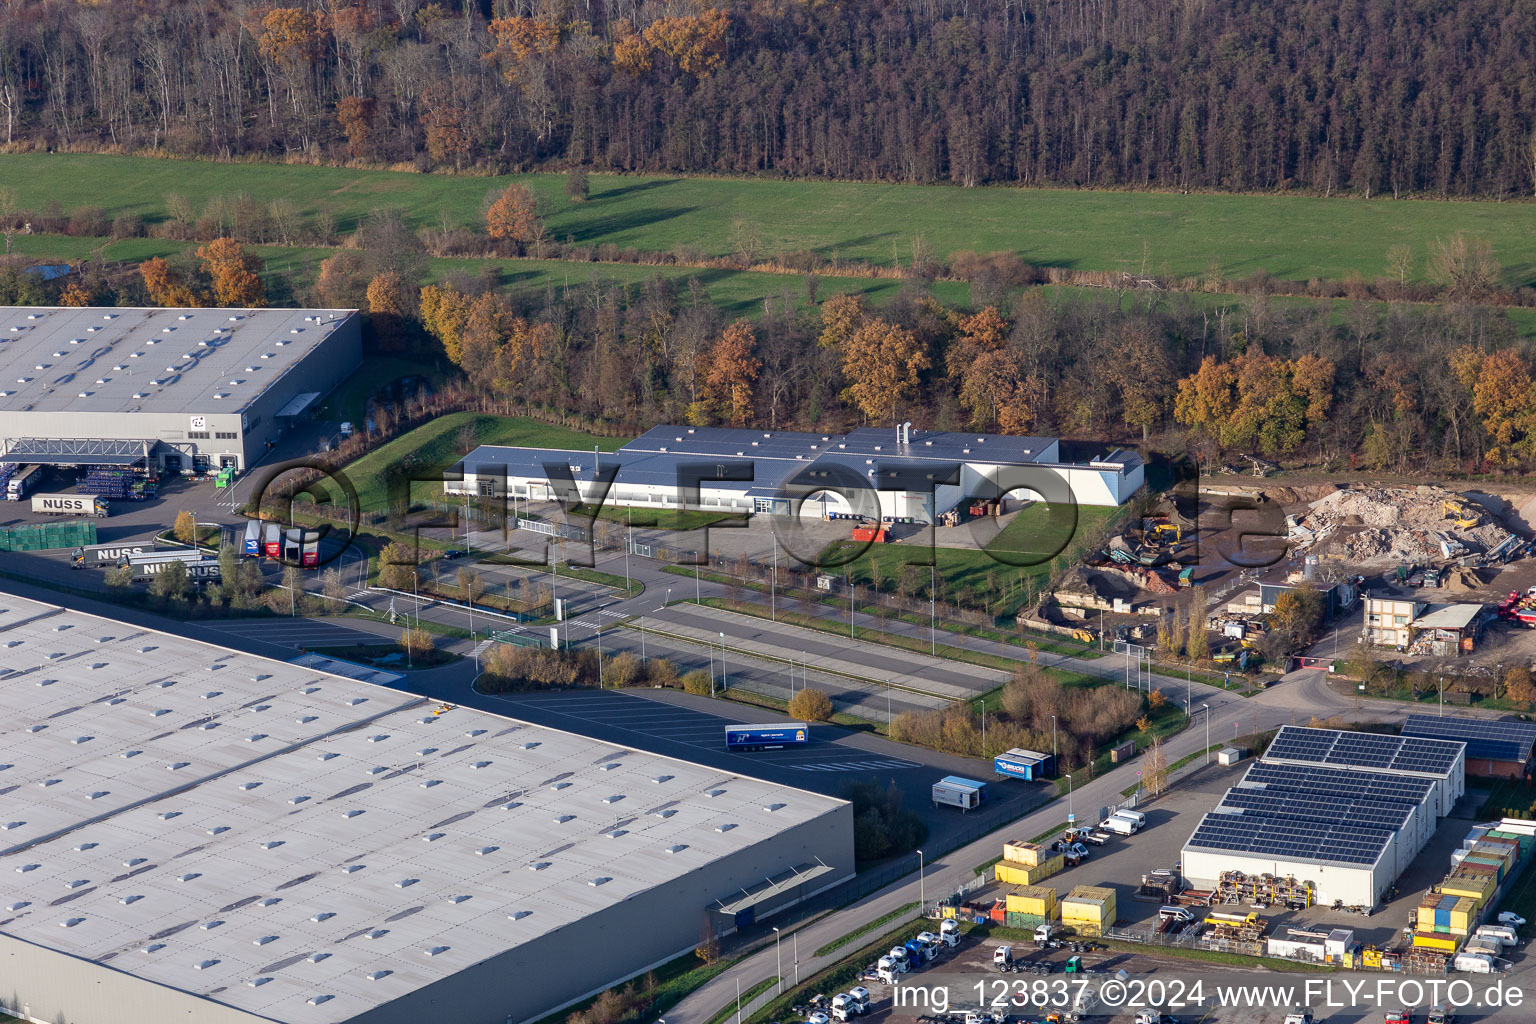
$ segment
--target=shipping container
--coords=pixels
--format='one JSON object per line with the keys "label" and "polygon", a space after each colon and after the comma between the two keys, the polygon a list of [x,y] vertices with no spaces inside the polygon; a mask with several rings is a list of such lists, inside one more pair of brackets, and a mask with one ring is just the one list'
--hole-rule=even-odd
{"label": "shipping container", "polygon": [[1009,912],[1036,915],[1046,919],[1054,918],[1057,911],[1057,894],[1055,889],[1046,886],[1024,885],[1005,895],[1006,908]]}
{"label": "shipping container", "polygon": [[1034,867],[1050,855],[1043,851],[1038,844],[1016,840],[1005,842],[1004,846],[1003,857],[1005,861],[1022,865],[1026,867]]}
{"label": "shipping container", "polygon": [[1064,856],[1059,854],[1050,857],[1033,867],[1027,867],[1023,865],[1004,861],[997,864],[994,872],[996,880],[1001,883],[1021,885],[1035,885],[1064,869]]}
{"label": "shipping container", "polygon": [[1459,945],[1461,939],[1446,934],[1428,933],[1418,931],[1414,933],[1413,947],[1435,950],[1445,952],[1455,952]]}
{"label": "shipping container", "polygon": [[956,776],[947,776],[932,785],[931,795],[934,804],[957,807],[963,810],[969,810],[977,807],[985,800],[986,784],[981,782]]}
{"label": "shipping container", "polygon": [[1046,923],[1047,919],[1039,915],[1015,912],[1009,912],[1005,913],[1005,923],[1008,928],[1032,932],[1035,927],[1041,924]]}

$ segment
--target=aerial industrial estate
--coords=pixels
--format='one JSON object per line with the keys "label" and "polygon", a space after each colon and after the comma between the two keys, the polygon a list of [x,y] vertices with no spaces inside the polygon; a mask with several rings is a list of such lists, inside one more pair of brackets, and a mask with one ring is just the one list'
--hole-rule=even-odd
{"label": "aerial industrial estate", "polygon": [[[475,1021],[735,1018],[759,1021],[1204,1014],[1241,1021],[1230,1006],[1113,1006],[1115,973],[1215,971],[1235,982],[1278,964],[1399,979],[1518,979],[1536,826],[1526,797],[1536,726],[1517,712],[1528,691],[1529,526],[1517,498],[1294,485],[1221,474],[1182,484],[1132,449],[1043,437],[864,426],[841,433],[661,425],[615,447],[470,443],[408,466],[407,504],[364,508],[344,532],[316,494],[332,475],[367,493],[381,427],[372,406],[344,430],[331,403],[365,357],[357,311],[6,309],[19,384],[2,399],[8,507],[0,689],[10,723],[0,770],[6,1012],[30,1020],[406,1021],[444,1014]],[[1022,580],[1011,633],[980,630],[961,642],[968,598],[936,584],[979,556]],[[999,1006],[966,990],[1012,974],[1060,975],[1065,1004]],[[136,362],[182,333],[185,363],[140,380]],[[902,987],[953,1001],[915,1012]],[[1072,541],[1052,540],[1053,514],[1071,510]],[[1277,553],[1257,568],[1236,556],[1256,543]],[[1301,997],[1274,1013],[1328,1014]],[[1239,523],[1246,505],[1274,523]]]}
{"label": "aerial industrial estate", "polygon": [[0,1024],[1085,1024],[1525,1024],[1536,992],[1536,467],[1536,47],[1528,0],[1417,4],[1195,3],[630,1],[622,4],[294,0],[265,4],[0,1]]}

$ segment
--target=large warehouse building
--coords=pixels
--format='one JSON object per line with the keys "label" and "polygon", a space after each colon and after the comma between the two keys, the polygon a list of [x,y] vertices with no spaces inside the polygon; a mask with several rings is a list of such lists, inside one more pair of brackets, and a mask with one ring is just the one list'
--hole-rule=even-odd
{"label": "large warehouse building", "polygon": [[1536,746],[1536,723],[1513,720],[1494,720],[1452,716],[1436,716],[1416,714],[1406,718],[1401,732],[1405,735],[1460,741],[1466,743],[1466,770],[1469,775],[1485,777],[1523,778],[1531,772],[1533,750]]}
{"label": "large warehouse building", "polygon": [[276,309],[0,307],[0,461],[16,464],[140,467],[162,473],[199,472],[229,467],[244,471],[284,429],[360,365],[361,357],[360,320],[355,310]]}
{"label": "large warehouse building", "polygon": [[1281,729],[1263,756],[1201,821],[1182,850],[1181,869],[1184,876],[1197,886],[1215,886],[1223,872],[1237,871],[1249,876],[1269,874],[1313,883],[1318,902],[1374,907],[1433,834],[1438,820],[1447,814],[1464,791],[1464,746],[1461,742],[1289,726]]}
{"label": "large warehouse building", "polygon": [[464,459],[445,488],[449,493],[534,500],[563,500],[576,493],[586,503],[601,498],[609,505],[717,510],[821,517],[877,518],[885,522],[932,523],[966,499],[1031,498],[1056,503],[1120,506],[1144,484],[1144,463],[1137,453],[1119,448],[1100,461],[1062,463],[1057,438],[913,431],[906,425],[893,430],[865,427],[844,435],[720,428],[658,426],[613,453],[481,445]]}
{"label": "large warehouse building", "polygon": [[0,596],[0,701],[5,717],[0,759],[0,1003],[32,1020],[92,1024],[298,1022],[515,1024],[533,1019],[694,948],[700,940],[839,884],[854,873],[851,806],[846,802],[462,708],[445,710],[417,696],[8,596]]}

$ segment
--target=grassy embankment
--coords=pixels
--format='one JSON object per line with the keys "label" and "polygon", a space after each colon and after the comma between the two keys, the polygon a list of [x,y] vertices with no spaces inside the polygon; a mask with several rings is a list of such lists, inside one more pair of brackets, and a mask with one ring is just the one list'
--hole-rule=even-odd
{"label": "grassy embankment", "polygon": [[[1072,190],[987,188],[750,179],[593,175],[590,201],[576,204],[564,196],[562,175],[458,176],[250,163],[234,164],[101,155],[28,153],[0,156],[0,177],[15,182],[24,208],[98,206],[110,217],[129,212],[152,224],[166,217],[165,196],[179,193],[200,211],[212,197],[287,198],[296,205],[302,225],[312,225],[323,212],[343,234],[376,207],[398,207],[414,227],[480,226],[484,196],[514,180],[525,182],[545,202],[550,238],[582,245],[674,253],[693,259],[732,256],[743,235],[754,238],[758,260],[806,250],[833,262],[855,260],[885,267],[910,264],[917,236],[939,259],[959,250],[1012,251],[1031,263],[1085,270],[1242,278],[1261,270],[1289,280],[1383,277],[1388,247],[1407,244],[1415,253],[1414,279],[1424,279],[1430,245],[1459,231],[1490,241],[1509,285],[1536,284],[1536,204],[1511,203]],[[560,261],[434,259],[428,272],[436,279],[456,269],[479,273],[492,263],[505,284],[528,289],[562,288],[600,279],[636,284],[656,276],[700,282],[710,299],[730,315],[760,315],[765,298],[786,297],[804,309],[808,301],[798,276],[727,269]],[[36,235],[17,237],[17,251],[33,256],[135,260],[182,251],[192,244],[145,238],[119,240]],[[258,247],[270,269],[308,285],[330,248]],[[833,270],[823,276],[821,295],[856,290],[878,305],[900,290],[899,280],[840,276]],[[961,282],[937,282],[933,291],[946,304],[967,302],[970,290]],[[1510,313],[1523,334],[1536,334],[1536,310]],[[1229,303],[1231,295],[1191,295],[1201,305]]]}

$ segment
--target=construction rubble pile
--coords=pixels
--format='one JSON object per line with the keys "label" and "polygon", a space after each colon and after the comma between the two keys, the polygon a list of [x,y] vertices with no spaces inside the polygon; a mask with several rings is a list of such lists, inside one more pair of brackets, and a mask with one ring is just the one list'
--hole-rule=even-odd
{"label": "construction rubble pile", "polygon": [[1429,563],[1463,554],[1490,552],[1509,541],[1512,534],[1481,506],[1445,488],[1429,485],[1395,488],[1358,487],[1335,491],[1313,502],[1306,514],[1296,518],[1291,533],[1301,549],[1326,544],[1329,552],[1355,564]]}

